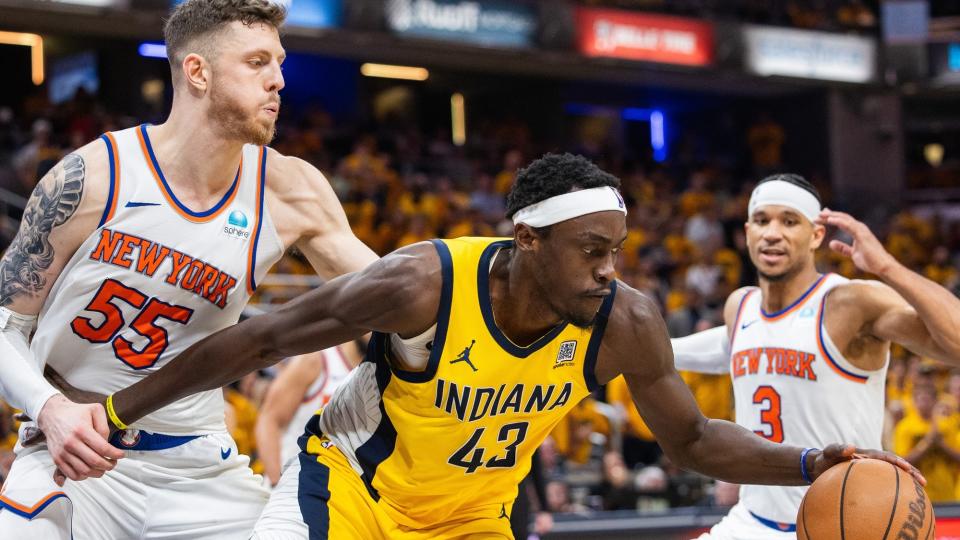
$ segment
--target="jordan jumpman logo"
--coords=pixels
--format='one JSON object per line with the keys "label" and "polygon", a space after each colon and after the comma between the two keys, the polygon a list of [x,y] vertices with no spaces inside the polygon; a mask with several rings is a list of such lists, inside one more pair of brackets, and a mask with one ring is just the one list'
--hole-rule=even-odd
{"label": "jordan jumpman logo", "polygon": [[470,359],[470,352],[472,348],[475,343],[475,340],[472,340],[470,345],[461,352],[458,357],[450,361],[451,364],[462,362],[466,362],[471,368],[475,372],[479,370],[473,365]]}

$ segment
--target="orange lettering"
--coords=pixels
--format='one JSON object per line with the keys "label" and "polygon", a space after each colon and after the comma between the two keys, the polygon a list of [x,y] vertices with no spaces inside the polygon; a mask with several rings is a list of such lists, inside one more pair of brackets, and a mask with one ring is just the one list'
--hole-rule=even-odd
{"label": "orange lettering", "polygon": [[[170,248],[156,243],[148,243],[145,239],[141,243],[141,247],[138,258],[136,267],[137,271],[146,275],[152,277],[157,270],[162,261],[167,257],[170,252]],[[150,245],[144,246],[145,242]]]}
{"label": "orange lettering", "polygon": [[176,285],[180,274],[186,266],[192,262],[193,258],[188,255],[174,250],[172,256],[173,267],[170,274],[165,281],[172,285]]}
{"label": "orange lettering", "polygon": [[116,253],[110,263],[126,268],[130,268],[132,263],[128,256],[132,251],[134,244],[140,245],[140,238],[130,235],[124,234],[120,248]]}
{"label": "orange lettering", "polygon": [[101,237],[96,247],[90,255],[91,260],[97,260],[108,263],[111,256],[115,250],[120,240],[124,235],[121,233],[114,232],[108,229],[101,230]]}

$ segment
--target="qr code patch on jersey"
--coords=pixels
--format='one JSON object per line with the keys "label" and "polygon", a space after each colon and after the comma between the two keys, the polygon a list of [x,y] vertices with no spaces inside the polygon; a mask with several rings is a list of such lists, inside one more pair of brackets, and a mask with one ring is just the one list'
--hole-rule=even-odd
{"label": "qr code patch on jersey", "polygon": [[559,364],[573,361],[574,359],[577,343],[578,342],[572,340],[570,341],[565,341],[560,344],[556,361],[556,364]]}

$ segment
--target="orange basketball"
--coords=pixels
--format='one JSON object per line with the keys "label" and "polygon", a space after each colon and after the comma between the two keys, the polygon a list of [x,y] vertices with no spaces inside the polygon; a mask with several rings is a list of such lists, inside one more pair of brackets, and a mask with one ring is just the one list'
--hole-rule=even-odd
{"label": "orange basketball", "polygon": [[906,471],[888,462],[874,459],[855,459],[835,466],[824,473],[811,485],[802,502],[797,517],[797,535],[799,540],[838,540],[922,539],[933,538],[934,516],[931,504],[922,486]]}

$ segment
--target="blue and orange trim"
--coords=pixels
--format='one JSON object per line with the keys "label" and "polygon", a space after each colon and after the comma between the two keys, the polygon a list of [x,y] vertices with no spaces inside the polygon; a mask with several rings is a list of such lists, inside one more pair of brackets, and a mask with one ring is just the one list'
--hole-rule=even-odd
{"label": "blue and orange trim", "polygon": [[237,194],[243,167],[242,157],[234,180],[230,187],[218,203],[206,211],[194,212],[179,201],[173,192],[166,180],[154,153],[146,128],[147,124],[141,124],[137,132],[139,142],[149,169],[150,169],[162,193],[172,209],[185,219],[195,223],[207,223],[215,218],[230,205]]}
{"label": "blue and orange trim", "polygon": [[824,320],[825,304],[828,294],[825,294],[821,301],[817,318],[817,329],[816,342],[820,355],[825,359],[828,366],[839,375],[847,380],[861,384],[865,384],[868,380],[870,376],[861,375],[854,373],[843,368],[829,353],[824,343]]}
{"label": "blue and orange trim", "polygon": [[801,307],[805,300],[809,297],[826,282],[826,278],[828,274],[823,274],[796,300],[788,306],[774,313],[768,313],[763,310],[762,305],[760,310],[761,316],[764,320],[770,322],[782,319],[796,310]]}
{"label": "blue and orange trim", "polygon": [[752,517],[765,526],[772,529],[782,532],[796,532],[797,528],[795,523],[786,523],[770,520],[757,515],[751,511],[748,511]]}
{"label": "blue and orange trim", "polygon": [[32,506],[28,506],[16,502],[3,495],[0,495],[0,508],[6,509],[26,519],[30,520],[37,516],[44,509],[56,500],[60,498],[69,498],[62,490],[49,493]]}
{"label": "blue and orange trim", "polygon": [[732,345],[737,332],[738,326],[742,317],[743,310],[747,300],[752,294],[758,290],[757,288],[752,288],[744,294],[739,303],[735,317],[733,329],[731,333],[729,343]]}
{"label": "blue and orange trim", "polygon": [[105,206],[98,228],[101,227],[112,219],[115,214],[119,193],[120,167],[119,154],[116,141],[112,133],[108,132],[100,136],[107,148],[110,174],[110,182],[107,200]]}
{"label": "blue and orange trim", "polygon": [[255,223],[253,231],[253,238],[249,245],[248,262],[246,286],[248,295],[252,295],[257,288],[255,275],[256,267],[256,257],[262,224],[262,219],[264,208],[264,204],[266,173],[267,147],[263,146],[259,150],[256,198],[256,210]]}

